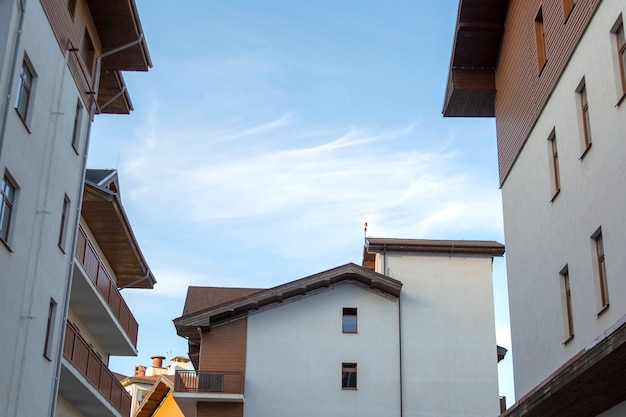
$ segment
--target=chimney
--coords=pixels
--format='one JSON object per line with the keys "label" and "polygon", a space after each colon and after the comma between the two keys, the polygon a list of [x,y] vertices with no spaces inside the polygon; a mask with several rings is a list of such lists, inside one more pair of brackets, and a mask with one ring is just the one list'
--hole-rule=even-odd
{"label": "chimney", "polygon": [[143,366],[139,365],[135,366],[134,376],[137,377],[145,377],[145,369]]}
{"label": "chimney", "polygon": [[157,368],[162,368],[163,360],[166,358],[163,356],[151,356],[152,361],[153,359],[152,366],[152,367]]}

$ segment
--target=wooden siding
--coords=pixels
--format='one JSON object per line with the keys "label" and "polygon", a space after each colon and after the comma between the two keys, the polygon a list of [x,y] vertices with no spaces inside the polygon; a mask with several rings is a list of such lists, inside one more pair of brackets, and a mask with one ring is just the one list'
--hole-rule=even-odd
{"label": "wooden siding", "polygon": [[[562,0],[511,0],[505,24],[505,30],[496,75],[496,85],[497,91],[495,107],[500,179],[500,184],[503,184],[532,129],[567,62],[601,0],[578,0],[567,19],[564,16]],[[547,54],[547,62],[540,73],[538,69],[535,30],[535,18],[541,6],[542,10]]]}
{"label": "wooden siding", "polygon": [[247,337],[247,318],[245,317],[226,324],[212,328],[210,332],[203,332],[202,337],[200,353],[199,371],[245,372],[246,345]]}
{"label": "wooden siding", "polygon": [[88,67],[83,61],[80,52],[85,40],[85,31],[88,31],[96,56],[102,52],[101,44],[95,26],[85,2],[81,0],[77,0],[75,13],[72,18],[66,1],[52,0],[41,0],[41,3],[62,52],[69,50],[68,66],[82,95],[83,103],[90,103],[91,93],[94,88],[93,76]]}
{"label": "wooden siding", "polygon": [[197,417],[213,417],[217,416],[222,417],[243,417],[243,403],[231,403],[209,402],[199,402],[197,406]]}

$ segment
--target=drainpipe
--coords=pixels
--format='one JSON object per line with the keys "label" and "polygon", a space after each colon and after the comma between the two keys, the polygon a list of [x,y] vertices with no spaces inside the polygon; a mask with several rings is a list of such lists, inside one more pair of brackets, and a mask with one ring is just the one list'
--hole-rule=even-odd
{"label": "drainpipe", "polygon": [[97,99],[102,58],[106,57],[140,43],[144,36],[142,32],[138,39],[102,54],[96,57],[94,82],[94,86],[93,90],[95,94],[91,96],[89,108],[89,123],[87,129],[81,169],[82,177],[79,183],[77,195],[77,202],[75,212],[71,247],[70,252],[70,262],[64,295],[62,310],[63,315],[60,335],[60,339],[56,356],[55,379],[52,393],[53,399],[50,410],[49,417],[55,417],[56,411],[56,402],[60,381],[61,363],[62,359],[67,318],[69,310],[69,305],[73,275],[75,254],[80,221],[81,210],[85,181],[85,177],[91,129],[97,106]]}
{"label": "drainpipe", "polygon": [[403,373],[402,350],[402,332],[401,299],[401,293],[398,297],[398,325],[399,337],[398,335],[399,343],[399,381],[400,385],[399,389],[400,399],[400,417],[404,416],[403,415]]}
{"label": "drainpipe", "polygon": [[11,106],[11,92],[12,92],[19,52],[19,48],[21,41],[22,32],[25,15],[25,9],[27,0],[19,0],[20,6],[20,17],[17,34],[15,42],[13,55],[12,59],[10,76],[7,90],[5,106],[2,118],[2,124],[0,128],[0,157],[1,159],[6,129],[9,109]]}

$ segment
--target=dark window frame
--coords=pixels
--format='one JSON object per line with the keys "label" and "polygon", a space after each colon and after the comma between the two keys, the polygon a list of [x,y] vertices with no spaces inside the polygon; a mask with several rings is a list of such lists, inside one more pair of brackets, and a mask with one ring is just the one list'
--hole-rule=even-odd
{"label": "dark window frame", "polygon": [[11,231],[12,222],[14,214],[16,197],[18,188],[14,181],[7,175],[5,174],[0,185],[0,195],[1,199],[0,204],[0,240],[1,240],[8,244]]}
{"label": "dark window frame", "polygon": [[27,124],[30,113],[34,82],[36,75],[34,71],[27,61],[23,60],[20,72],[20,77],[15,105],[15,109],[24,123]]}
{"label": "dark window frame", "polygon": [[342,317],[342,333],[358,333],[358,308],[348,308],[344,307]]}
{"label": "dark window frame", "polygon": [[358,390],[358,378],[357,363],[342,363],[342,390]]}
{"label": "dark window frame", "polygon": [[541,6],[534,20],[534,24],[536,41],[537,56],[538,66],[538,71],[539,75],[541,74],[546,65],[548,59],[547,52],[546,40],[543,13]]}

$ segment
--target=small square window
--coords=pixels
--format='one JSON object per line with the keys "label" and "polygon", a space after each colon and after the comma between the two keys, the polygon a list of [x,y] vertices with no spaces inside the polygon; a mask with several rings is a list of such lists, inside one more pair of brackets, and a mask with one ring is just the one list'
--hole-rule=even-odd
{"label": "small square window", "polygon": [[546,40],[545,37],[544,23],[542,9],[540,8],[535,18],[534,24],[535,28],[536,42],[537,55],[538,65],[538,72],[541,73],[546,64],[547,60]]}
{"label": "small square window", "polygon": [[581,145],[582,159],[591,146],[592,142],[591,125],[589,107],[586,85],[585,79],[583,77],[576,91],[578,98],[578,103],[577,105],[579,113],[579,127],[581,131],[580,138]]}
{"label": "small square window", "polygon": [[342,329],[343,333],[357,333],[357,308],[343,308]]}
{"label": "small square window", "polygon": [[342,363],[342,389],[352,389],[357,390],[357,363]]}
{"label": "small square window", "polygon": [[22,120],[26,123],[28,119],[31,101],[32,92],[34,81],[34,75],[32,70],[25,60],[23,62],[20,71],[20,77],[16,102],[15,107]]}
{"label": "small square window", "polygon": [[46,331],[45,335],[44,350],[44,357],[49,360],[51,360],[53,351],[53,341],[55,329],[55,323],[57,307],[57,303],[51,298],[49,306]]}
{"label": "small square window", "polygon": [[574,328],[572,308],[571,290],[568,266],[565,266],[560,273],[562,285],[564,317],[565,329],[565,340],[566,342],[571,339],[574,335]]}
{"label": "small square window", "polygon": [[598,231],[592,235],[595,257],[594,262],[596,271],[595,272],[597,287],[597,291],[600,304],[600,312],[604,311],[609,306],[609,296],[608,292],[606,268],[604,247],[602,231],[599,228]]}
{"label": "small square window", "polygon": [[8,243],[11,226],[16,194],[17,186],[5,175],[0,186],[0,239]]}
{"label": "small square window", "polygon": [[72,137],[72,141],[71,143],[74,150],[78,155],[79,152],[80,134],[81,120],[82,122],[83,107],[80,100],[78,98],[77,102],[74,121]]}

